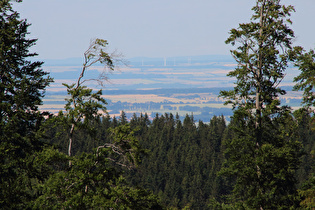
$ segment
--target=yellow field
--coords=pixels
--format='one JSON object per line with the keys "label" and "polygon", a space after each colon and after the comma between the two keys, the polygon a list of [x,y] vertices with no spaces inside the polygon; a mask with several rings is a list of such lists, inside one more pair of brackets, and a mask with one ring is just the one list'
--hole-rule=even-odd
{"label": "yellow field", "polygon": [[153,102],[157,103],[161,102],[168,101],[175,103],[179,103],[181,101],[178,99],[167,97],[163,97],[153,94],[144,94],[146,95],[139,94],[135,94],[133,95],[102,95],[102,97],[106,99],[110,99],[113,102],[119,102],[117,101],[132,103],[140,103]]}

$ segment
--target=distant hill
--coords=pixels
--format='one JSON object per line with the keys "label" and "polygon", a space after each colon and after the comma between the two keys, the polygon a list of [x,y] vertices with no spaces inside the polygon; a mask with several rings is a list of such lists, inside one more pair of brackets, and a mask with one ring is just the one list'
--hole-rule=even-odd
{"label": "distant hill", "polygon": [[44,66],[81,66],[83,62],[83,58],[67,58],[63,59],[47,59],[43,60],[44,64]]}
{"label": "distant hill", "polygon": [[[88,87],[98,89],[102,88],[104,97],[109,103],[107,107],[111,115],[119,116],[121,110],[126,111],[128,118],[134,113],[148,113],[152,117],[157,113],[173,112],[174,114],[179,113],[181,120],[188,114],[193,114],[196,120],[208,121],[213,116],[223,114],[227,120],[232,113],[231,107],[223,106],[224,100],[218,97],[220,90],[229,90],[233,88],[236,79],[225,76],[231,71],[235,69],[236,65],[234,60],[231,56],[223,55],[205,55],[203,56],[190,56],[158,58],[140,57],[128,59],[128,65],[108,75],[109,81],[104,87],[99,86],[98,83],[93,80],[86,84]],[[55,82],[47,89],[43,109],[55,112],[63,108],[64,104],[64,99],[67,95],[66,90],[62,83],[74,84],[81,72],[83,62],[81,58],[68,58],[70,59],[46,60],[43,66],[44,70],[50,72],[50,76],[54,78]],[[301,97],[300,93],[292,92],[293,78],[299,74],[299,70],[289,67],[285,77],[281,84],[288,94],[280,99],[283,103],[294,107],[300,107]],[[99,78],[98,77],[103,68],[99,66],[92,66],[85,75],[85,79]]]}
{"label": "distant hill", "polygon": [[[229,55],[202,55],[200,56],[192,56],[158,57],[142,57],[126,58],[126,59],[129,63],[129,65],[134,66],[150,65],[161,66],[165,66],[163,65],[170,66],[186,64],[206,63],[211,62],[234,62],[234,59]],[[67,58],[63,59],[45,59],[44,62],[44,66],[78,66],[82,65],[83,61],[83,58]]]}
{"label": "distant hill", "polygon": [[159,57],[155,58],[145,57],[137,57],[129,59],[131,65],[140,66],[152,65],[155,66],[171,66],[193,64],[203,64],[213,62],[234,62],[234,60],[232,56],[228,55],[203,55],[199,56],[190,56],[170,57]]}

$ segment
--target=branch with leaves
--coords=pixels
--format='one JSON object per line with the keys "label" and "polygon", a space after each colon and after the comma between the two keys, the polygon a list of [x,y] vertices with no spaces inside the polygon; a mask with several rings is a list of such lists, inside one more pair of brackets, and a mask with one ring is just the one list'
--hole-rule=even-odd
{"label": "branch with leaves", "polygon": [[102,149],[106,149],[109,153],[106,158],[115,164],[121,166],[125,167],[130,170],[136,167],[141,161],[142,156],[147,154],[146,150],[142,149],[137,138],[134,135],[134,130],[132,130],[129,124],[125,124],[112,129],[110,129],[112,141],[103,145],[98,147],[96,153],[98,156],[102,155]]}
{"label": "branch with leaves", "polygon": [[303,103],[308,107],[313,106],[314,108],[315,104],[315,96],[314,92],[315,80],[315,54],[314,50],[310,50],[310,51],[305,53],[302,48],[297,48],[299,57],[298,55],[295,65],[297,67],[298,67],[301,72],[298,76],[294,78],[294,82],[298,83],[294,86],[294,90],[302,90],[304,91],[303,96]]}
{"label": "branch with leaves", "polygon": [[[66,99],[67,102],[65,106],[66,113],[62,116],[65,117],[70,125],[68,155],[71,156],[72,152],[73,137],[74,135],[75,129],[82,128],[88,129],[88,124],[91,119],[95,119],[99,116],[106,112],[106,101],[101,97],[102,93],[102,89],[93,94],[93,90],[82,84],[89,80],[84,80],[84,75],[92,65],[99,63],[104,66],[104,70],[101,75],[105,74],[109,71],[113,71],[115,66],[112,57],[116,55],[107,53],[107,49],[108,41],[101,39],[95,39],[91,41],[90,45],[84,54],[84,61],[83,65],[82,70],[77,80],[77,82],[71,85],[63,84],[67,89],[68,94],[70,97]],[[101,78],[95,79],[99,84],[103,84],[104,77],[99,77]],[[71,166],[71,161],[69,163]]]}
{"label": "branch with leaves", "polygon": [[[241,23],[237,29],[232,29],[226,43],[236,47],[230,52],[238,64],[236,69],[230,72],[228,76],[237,78],[234,89],[229,91],[221,91],[220,95],[233,105],[234,112],[231,127],[234,133],[233,138],[226,141],[226,164],[221,171],[235,178],[235,183],[231,198],[241,202],[244,208],[259,209],[288,208],[298,204],[289,196],[294,197],[295,191],[294,173],[292,165],[297,168],[299,155],[299,143],[293,140],[289,131],[294,130],[295,124],[290,122],[290,108],[280,104],[279,96],[287,93],[279,85],[282,81],[289,63],[296,56],[296,52],[291,45],[295,34],[289,27],[292,21],[288,18],[295,9],[291,6],[280,5],[280,0],[257,0],[255,5],[252,9],[254,13],[249,23]],[[285,184],[278,181],[277,177],[281,177],[289,183]],[[286,155],[289,150],[294,156]],[[273,168],[269,166],[277,166]],[[285,189],[280,191],[277,189]]]}

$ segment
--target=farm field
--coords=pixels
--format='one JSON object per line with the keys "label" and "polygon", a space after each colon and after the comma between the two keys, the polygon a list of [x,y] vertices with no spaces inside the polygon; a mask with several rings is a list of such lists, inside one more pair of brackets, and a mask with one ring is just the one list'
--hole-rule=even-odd
{"label": "farm field", "polygon": [[[113,94],[103,95],[108,103],[107,108],[108,114],[111,116],[119,117],[122,110],[126,113],[127,118],[130,119],[135,112],[138,116],[142,113],[147,113],[152,120],[156,113],[162,114],[167,113],[171,113],[174,115],[178,114],[182,120],[187,115],[185,114],[193,115],[196,121],[203,120],[201,121],[208,122],[215,115],[224,115],[229,122],[229,116],[232,115],[232,105],[224,105],[224,100],[217,95],[218,90],[213,88],[207,89],[199,89],[199,92],[209,91],[209,93],[198,93],[198,89],[186,89],[187,94],[177,93],[179,91],[183,91],[185,90],[171,89],[165,90],[165,94],[162,89],[154,91],[159,91],[162,93],[156,93],[152,90],[141,91],[143,94],[127,94],[126,91],[106,91]],[[66,94],[61,95],[49,95],[44,98],[44,103],[40,108],[44,110],[57,114],[59,110],[63,110],[65,102]],[[301,93],[289,90],[286,96],[280,98],[284,104],[291,106],[293,110],[300,107],[301,97]]]}
{"label": "farm field", "polygon": [[[85,83],[88,87],[95,89],[103,89],[103,97],[108,102],[107,109],[109,115],[118,117],[123,109],[129,119],[134,114],[147,113],[152,119],[156,113],[162,114],[166,112],[179,115],[182,120],[188,114],[193,116],[196,121],[200,120],[207,122],[215,115],[224,115],[228,121],[232,111],[231,106],[224,106],[224,100],[218,97],[220,90],[232,89],[235,81],[225,75],[236,67],[235,62],[228,56],[198,56],[196,57],[177,57],[164,59],[160,58],[137,58],[131,59],[128,66],[120,67],[119,70],[107,74],[108,80],[104,86],[100,86],[96,81],[92,80]],[[74,84],[81,70],[79,63],[74,59],[67,61],[49,61],[43,66],[44,70],[48,71],[55,82],[49,87],[41,109],[55,113],[63,109],[67,95],[66,89],[61,83]],[[281,98],[282,102],[295,108],[300,107],[301,93],[291,91],[293,79],[299,72],[291,67],[282,83],[283,86],[287,86],[287,94]],[[103,67],[97,66],[93,66],[86,74],[86,79],[93,79],[98,78],[99,74],[104,71]]]}

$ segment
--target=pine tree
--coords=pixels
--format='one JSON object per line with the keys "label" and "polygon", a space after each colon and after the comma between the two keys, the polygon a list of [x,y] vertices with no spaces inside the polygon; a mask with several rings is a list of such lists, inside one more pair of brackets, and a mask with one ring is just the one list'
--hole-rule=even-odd
{"label": "pine tree", "polygon": [[121,111],[121,116],[120,114],[119,121],[120,125],[125,125],[128,121],[126,114],[124,111]]}
{"label": "pine tree", "polygon": [[51,81],[46,72],[40,69],[42,62],[34,62],[27,60],[37,55],[36,53],[30,53],[29,48],[35,45],[36,39],[27,39],[29,25],[25,20],[21,20],[18,13],[12,9],[12,4],[10,0],[4,0],[0,2],[0,81],[0,163],[0,208],[25,208],[28,201],[32,199],[34,193],[30,190],[32,183],[31,178],[41,178],[31,162],[36,152],[41,151],[42,145],[38,139],[37,132],[43,119],[43,114],[39,112],[38,107],[42,102],[41,98],[43,97],[45,88]]}
{"label": "pine tree", "polygon": [[228,99],[227,103],[231,103],[234,109],[233,122],[234,137],[226,141],[226,166],[221,172],[235,180],[232,201],[246,208],[275,209],[288,208],[296,205],[295,197],[296,193],[294,173],[298,166],[300,145],[293,137],[292,131],[295,127],[288,107],[281,105],[278,97],[286,93],[279,85],[283,78],[289,61],[293,58],[292,43],[295,34],[287,25],[292,23],[288,17],[295,9],[291,6],[280,5],[280,0],[258,0],[253,9],[254,13],[250,23],[240,24],[238,29],[232,29],[226,42],[238,47],[231,52],[238,65],[236,69],[230,72],[227,76],[236,77],[237,81],[233,91],[221,91],[221,96]]}

